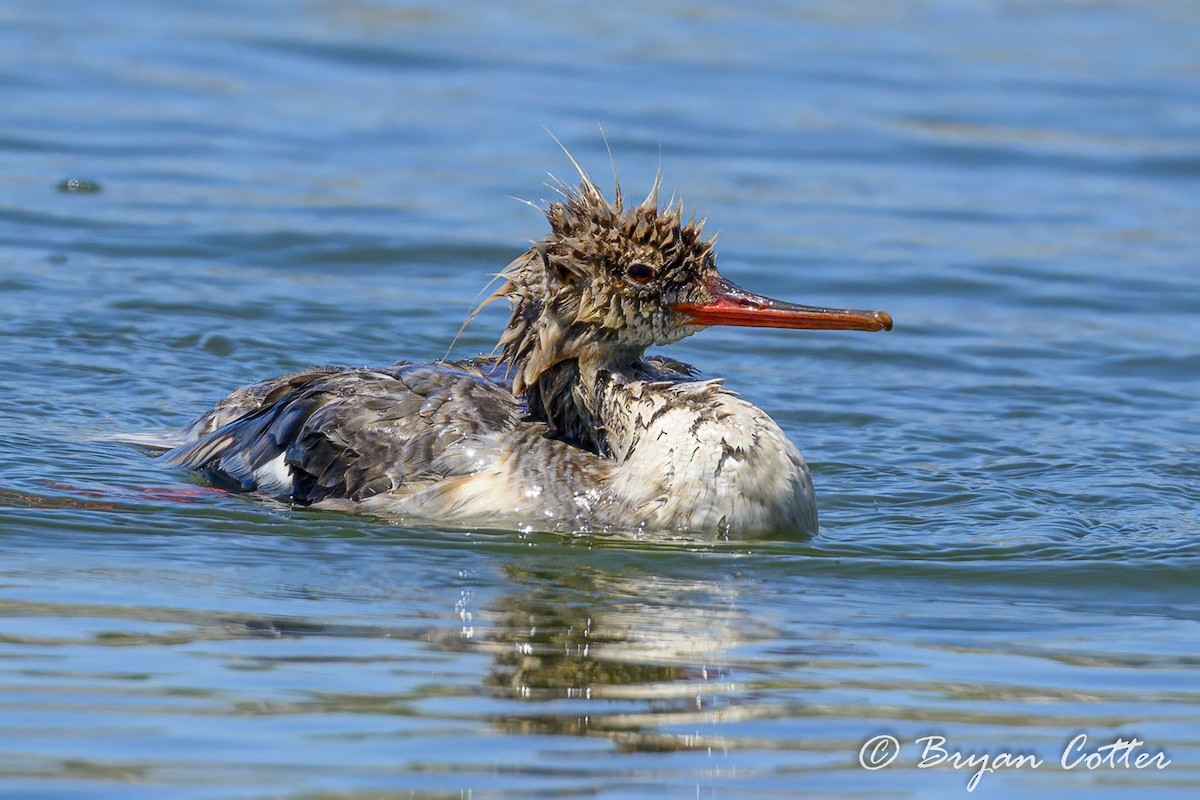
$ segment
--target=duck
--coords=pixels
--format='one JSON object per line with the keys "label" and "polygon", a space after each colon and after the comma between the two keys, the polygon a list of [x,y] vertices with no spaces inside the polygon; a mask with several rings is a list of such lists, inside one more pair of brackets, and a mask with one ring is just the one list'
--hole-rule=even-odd
{"label": "duck", "polygon": [[641,202],[626,202],[618,180],[611,201],[574,159],[579,185],[558,182],[559,197],[540,206],[550,230],[499,272],[500,287],[483,302],[505,298],[511,307],[508,322],[491,354],[465,359],[394,363],[383,367],[318,366],[238,388],[174,434],[157,440],[162,459],[223,491],[254,494],[298,508],[361,512],[400,520],[533,530],[690,532],[709,536],[816,535],[819,517],[810,470],[796,446],[766,412],[687,364],[646,350],[675,342],[711,326],[872,331],[890,331],[893,319],[885,312],[805,306],[773,299],[740,288],[717,271],[715,238],[704,235],[705,219],[685,218],[682,199],[660,204],[661,171]]}

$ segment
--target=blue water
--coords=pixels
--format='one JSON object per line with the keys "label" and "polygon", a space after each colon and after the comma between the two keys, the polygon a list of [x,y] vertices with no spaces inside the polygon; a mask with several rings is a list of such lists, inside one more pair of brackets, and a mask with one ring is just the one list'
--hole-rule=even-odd
{"label": "blue water", "polygon": [[[985,773],[971,797],[1195,797],[1200,784],[1200,10],[1192,2],[630,3],[404,4],[360,1],[201,3],[10,3],[0,14],[0,796],[18,798],[690,797],[964,797],[972,769],[918,768],[921,736],[939,735],[961,753],[1034,753],[1044,765]],[[814,540],[743,543],[405,528],[385,521],[293,510],[204,491],[111,435],[176,428],[237,385],[307,365],[440,358],[487,278],[544,231],[544,220],[524,203],[552,197],[545,173],[572,176],[550,130],[605,184],[611,174],[600,122],[627,192],[645,190],[656,169],[720,232],[720,267],[740,285],[797,302],[887,309],[897,322],[890,335],[711,329],[669,349],[770,411],[811,461],[823,528]],[[1136,736],[1172,761],[1165,769],[1058,767],[1063,748],[1081,732],[1093,747]],[[457,354],[490,350],[505,316],[495,307],[468,328]],[[902,751],[890,768],[863,770],[859,747],[881,733],[897,736]]]}

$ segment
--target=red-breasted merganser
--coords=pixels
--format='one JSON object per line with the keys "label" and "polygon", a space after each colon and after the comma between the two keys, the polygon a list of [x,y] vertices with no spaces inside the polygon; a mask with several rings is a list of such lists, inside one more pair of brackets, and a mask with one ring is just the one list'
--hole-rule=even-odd
{"label": "red-breasted merganser", "polygon": [[800,453],[768,414],[678,361],[644,354],[647,348],[677,341],[709,325],[878,331],[892,329],[892,319],[884,312],[815,308],[777,301],[742,290],[717,272],[712,239],[702,238],[702,221],[683,219],[682,202],[659,209],[659,180],[642,203],[626,206],[618,183],[612,203],[580,168],[581,183],[545,208],[551,232],[502,270],[503,285],[491,298],[507,297],[512,314],[493,357],[423,363],[402,362],[381,368],[316,367],[238,389],[164,443],[167,462],[193,470],[218,488],[260,494],[299,506],[353,510],[466,524],[545,529],[680,530],[741,535],[777,531],[816,533],[817,510],[810,474]]}

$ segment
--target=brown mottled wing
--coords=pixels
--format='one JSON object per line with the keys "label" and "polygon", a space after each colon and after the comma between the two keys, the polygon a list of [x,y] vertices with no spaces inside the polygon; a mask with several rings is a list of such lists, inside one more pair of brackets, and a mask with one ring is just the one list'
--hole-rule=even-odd
{"label": "brown mottled wing", "polygon": [[635,373],[640,380],[673,382],[695,380],[700,374],[695,368],[690,365],[672,358],[656,354],[646,357],[638,367]]}
{"label": "brown mottled wing", "polygon": [[168,462],[193,469],[215,485],[235,491],[257,491],[304,505],[331,498],[359,500],[409,484],[427,485],[472,468],[473,460],[455,455],[516,425],[524,412],[507,386],[490,378],[485,363],[458,363],[450,365],[398,365],[381,369],[320,368],[239,390],[191,425],[203,438],[166,454]]}
{"label": "brown mottled wing", "polygon": [[303,386],[327,376],[348,371],[347,367],[337,365],[313,367],[239,388],[217,403],[213,408],[190,423],[178,434],[177,441],[192,442],[228,424],[271,406]]}

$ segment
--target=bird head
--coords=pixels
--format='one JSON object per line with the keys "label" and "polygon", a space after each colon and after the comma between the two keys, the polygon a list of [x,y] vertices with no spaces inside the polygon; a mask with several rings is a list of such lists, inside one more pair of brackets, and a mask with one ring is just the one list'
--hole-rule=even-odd
{"label": "bird head", "polygon": [[584,376],[607,364],[639,359],[647,347],[672,343],[710,325],[815,329],[890,330],[893,322],[885,312],[807,307],[771,299],[740,289],[717,271],[714,237],[703,236],[704,220],[685,219],[681,200],[660,208],[658,177],[646,198],[636,205],[626,205],[618,183],[611,203],[582,169],[579,188],[562,186],[563,199],[549,204],[545,211],[551,231],[501,273],[506,281],[496,295],[509,297],[513,312],[500,344],[503,360],[516,370],[513,390],[519,393],[545,370],[565,360],[576,359]]}

